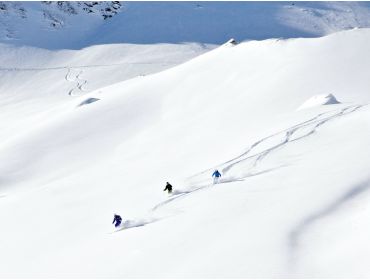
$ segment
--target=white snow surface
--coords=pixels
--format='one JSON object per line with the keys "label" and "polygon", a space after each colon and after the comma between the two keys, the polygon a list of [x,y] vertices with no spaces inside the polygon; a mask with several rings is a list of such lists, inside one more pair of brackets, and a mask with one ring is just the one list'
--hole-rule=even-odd
{"label": "white snow surface", "polygon": [[[134,58],[118,54],[120,45],[92,47],[78,51],[49,51],[26,47],[18,49],[4,44],[0,53],[1,69],[0,140],[0,277],[74,277],[131,277],[219,278],[224,277],[370,277],[369,260],[370,178],[369,174],[370,158],[370,78],[370,29],[356,29],[318,38],[255,41],[221,46],[175,67],[153,68],[147,60],[153,54],[153,45],[142,46],[143,56],[146,66],[135,68],[135,75],[124,66],[97,67],[89,73],[90,66],[102,63],[125,63]],[[168,53],[168,62],[179,62],[206,51],[202,45],[158,45]],[[311,97],[323,93],[332,93],[342,103],[295,110]],[[115,231],[112,225],[113,212],[120,214],[126,222],[123,230]],[[213,185],[211,175],[216,167],[223,175],[219,184]],[[167,180],[176,191],[170,197],[162,191]],[[199,50],[188,56],[178,55],[195,49]],[[77,85],[91,89],[84,94]],[[121,74],[123,80],[133,75],[133,79],[117,82]]]}
{"label": "white snow surface", "polygon": [[60,105],[74,97],[80,96],[105,86],[133,78],[140,79],[149,74],[161,71],[172,67],[214,48],[216,46],[193,43],[186,44],[154,44],[150,45],[122,44],[100,45],[78,50],[63,50],[55,51],[29,47],[15,47],[0,43],[0,127],[0,138],[2,142],[16,134],[22,133],[22,127],[27,127],[36,123],[44,117],[41,113],[49,110],[53,111],[57,105]]}

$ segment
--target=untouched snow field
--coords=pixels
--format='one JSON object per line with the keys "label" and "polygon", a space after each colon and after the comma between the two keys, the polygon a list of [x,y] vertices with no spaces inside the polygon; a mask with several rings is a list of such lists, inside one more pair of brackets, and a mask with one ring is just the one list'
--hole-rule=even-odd
{"label": "untouched snow field", "polygon": [[[112,84],[133,74],[118,66],[101,67],[89,72],[88,61],[104,64],[132,62],[133,57],[118,56],[93,58],[102,47],[89,48],[77,53],[72,51],[50,52],[30,48],[9,50],[6,56],[0,55],[3,66],[8,58],[9,69],[1,69],[0,217],[0,277],[214,277],[370,277],[368,262],[370,251],[368,239],[370,232],[370,156],[370,78],[370,29],[358,29],[334,34],[322,38],[254,41],[234,45],[226,44],[175,67],[151,75],[151,67],[130,66],[143,76]],[[168,68],[166,63],[179,62],[207,50],[198,45],[183,45],[179,53],[168,45],[168,60],[156,70]],[[125,229],[115,232],[111,224],[113,213],[119,213],[125,221]],[[322,105],[327,102],[312,102],[312,97],[330,95],[341,103]],[[223,175],[220,184],[212,185],[211,175],[216,167]],[[167,180],[174,186],[176,192],[170,197],[162,191]],[[22,59],[22,55],[32,51],[33,62]],[[44,68],[49,70],[20,70],[19,67]],[[85,87],[87,92],[81,96],[77,86]],[[310,99],[308,108],[296,110]]]}

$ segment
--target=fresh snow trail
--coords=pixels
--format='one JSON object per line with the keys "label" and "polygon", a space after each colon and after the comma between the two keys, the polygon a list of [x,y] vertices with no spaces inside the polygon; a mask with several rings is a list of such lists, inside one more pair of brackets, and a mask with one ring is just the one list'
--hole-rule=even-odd
{"label": "fresh snow trail", "polygon": [[[268,136],[257,141],[251,145],[248,150],[237,157],[224,163],[196,174],[188,178],[190,179],[198,177],[208,173],[215,169],[221,169],[223,174],[227,174],[234,166],[242,162],[253,159],[253,167],[256,167],[267,155],[276,150],[288,144],[305,138],[315,133],[317,128],[329,121],[335,119],[344,115],[349,114],[356,111],[364,106],[367,106],[367,104],[363,105],[353,105],[337,110],[321,113],[314,117],[308,120]],[[280,137],[279,138],[278,144],[275,145],[255,154],[250,155],[254,150],[258,146],[268,140],[276,137]],[[296,138],[292,138],[299,130],[310,128],[308,132]]]}
{"label": "fresh snow trail", "polygon": [[85,79],[81,79],[80,77],[83,72],[81,69],[80,73],[75,77],[77,78],[79,82],[78,89],[82,91],[84,91],[84,90],[83,86],[87,84],[87,80]]}
{"label": "fresh snow trail", "polygon": [[150,217],[152,218],[131,219],[129,219],[122,222],[120,226],[113,231],[108,233],[112,234],[121,231],[126,230],[131,228],[135,228],[142,227],[146,225],[150,224],[159,220],[161,219],[157,218],[154,218]]}
{"label": "fresh snow trail", "polygon": [[82,95],[73,93],[78,90],[81,92],[85,91],[84,90],[83,87],[87,82],[87,80],[84,80],[80,78],[80,77],[83,72],[83,70],[79,70],[79,71],[75,76],[74,78],[70,79],[70,68],[69,68],[67,73],[68,77],[67,81],[71,82],[76,83],[76,85],[68,91],[68,95],[73,97],[80,96]]}
{"label": "fresh snow trail", "polygon": [[[317,118],[317,124],[316,121],[297,126],[297,127],[288,130],[285,135],[285,138],[282,143],[279,144],[275,146],[260,153],[254,163],[254,167],[264,158],[271,152],[287,144],[287,143],[297,141],[307,137],[311,135],[316,132],[316,129],[327,122],[337,117],[341,116],[345,114],[351,113],[362,107],[363,106],[356,106],[352,107],[348,107],[343,109],[338,113],[336,113],[332,116],[327,117],[321,120],[322,119]],[[313,125],[312,129],[310,129],[308,133],[305,134],[294,139],[291,139],[293,135],[294,134],[299,130],[303,128],[305,128],[312,125]],[[323,114],[319,114],[320,117],[326,114],[324,112]],[[227,169],[228,170],[231,168]]]}
{"label": "fresh snow trail", "polygon": [[[158,210],[159,208],[177,200],[182,199],[193,193],[219,184],[245,180],[246,178],[270,172],[284,166],[278,166],[275,168],[270,168],[257,172],[250,172],[250,169],[246,176],[238,178],[234,177],[229,178],[224,176],[226,174],[236,165],[250,159],[254,159],[251,169],[254,169],[265,158],[271,153],[285,146],[290,143],[304,139],[315,133],[319,127],[330,121],[342,116],[353,113],[361,108],[369,104],[364,105],[352,105],[339,109],[321,113],[310,119],[300,123],[282,131],[280,131],[264,138],[252,144],[250,148],[244,153],[238,157],[226,162],[223,164],[214,168],[197,174],[191,177],[208,174],[212,170],[220,168],[225,165],[222,170],[223,176],[218,184],[195,185],[189,186],[187,188],[174,191],[171,197],[155,205],[151,210],[154,211]],[[244,157],[254,150],[257,146],[265,141],[280,135],[282,135],[283,139],[279,141],[280,143],[251,156],[244,158]],[[308,132],[302,136],[292,139],[292,136],[298,131],[307,127],[310,128]]]}
{"label": "fresh snow trail", "polygon": [[[9,68],[5,67],[0,67],[0,71],[9,72],[38,71],[67,70],[67,72],[63,78],[68,82],[77,83],[74,87],[69,90],[67,94],[72,97],[78,97],[82,95],[86,91],[85,87],[89,81],[86,79],[82,79],[81,75],[85,72],[79,68],[90,69],[106,67],[126,66],[135,65],[158,65],[162,67],[165,67],[179,65],[175,62],[163,62],[159,63],[155,62],[125,62],[123,63],[104,64],[88,65],[64,66],[48,67],[44,67],[36,68],[38,67],[24,68],[13,67]],[[136,76],[144,76],[149,73],[143,73]],[[73,71],[78,71],[78,74],[73,74]]]}
{"label": "fresh snow trail", "polygon": [[68,67],[67,70],[68,70],[65,76],[65,80],[69,82],[72,81],[72,79],[71,81],[69,77],[71,70],[72,69]]}
{"label": "fresh snow trail", "polygon": [[177,200],[195,192],[212,186],[214,184],[207,184],[209,185],[200,186],[193,188],[195,189],[181,190],[174,190],[173,193],[170,198],[167,199],[162,202],[161,202],[154,206],[154,207],[150,210],[155,211],[159,208],[175,200]]}

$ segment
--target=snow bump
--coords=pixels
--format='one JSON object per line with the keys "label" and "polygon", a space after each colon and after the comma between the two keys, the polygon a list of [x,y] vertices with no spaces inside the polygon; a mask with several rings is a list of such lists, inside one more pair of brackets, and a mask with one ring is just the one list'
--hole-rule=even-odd
{"label": "snow bump", "polygon": [[340,104],[340,103],[333,94],[322,94],[320,95],[316,95],[312,97],[302,104],[297,110],[300,110],[313,107],[324,105]]}

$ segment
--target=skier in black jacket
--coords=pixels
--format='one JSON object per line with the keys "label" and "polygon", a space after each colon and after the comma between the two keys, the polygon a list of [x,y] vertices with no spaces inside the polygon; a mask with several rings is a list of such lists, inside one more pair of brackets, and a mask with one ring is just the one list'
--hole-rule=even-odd
{"label": "skier in black jacket", "polygon": [[172,193],[172,189],[173,189],[172,185],[168,182],[167,181],[165,189],[162,191],[166,191],[167,190],[169,194]]}

